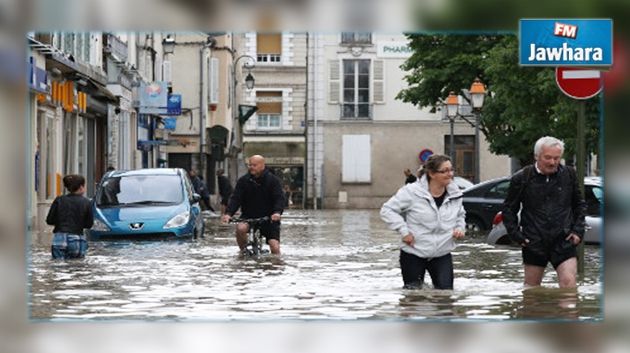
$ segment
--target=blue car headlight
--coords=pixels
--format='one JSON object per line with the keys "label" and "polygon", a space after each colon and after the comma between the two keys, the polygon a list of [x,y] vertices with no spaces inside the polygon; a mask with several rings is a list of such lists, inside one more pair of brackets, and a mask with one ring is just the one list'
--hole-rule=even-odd
{"label": "blue car headlight", "polygon": [[96,231],[106,232],[110,231],[110,228],[103,222],[97,219],[94,219],[93,225],[91,229],[91,230]]}
{"label": "blue car headlight", "polygon": [[165,229],[181,227],[185,225],[189,222],[190,217],[190,213],[191,212],[187,211],[177,215],[172,218],[165,224],[163,228]]}

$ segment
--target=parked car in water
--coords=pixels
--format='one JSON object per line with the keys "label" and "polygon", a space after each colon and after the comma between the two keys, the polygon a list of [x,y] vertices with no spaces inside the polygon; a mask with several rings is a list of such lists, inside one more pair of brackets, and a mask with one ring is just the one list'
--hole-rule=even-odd
{"label": "parked car in water", "polygon": [[472,231],[477,232],[490,229],[492,225],[492,221],[494,217],[501,209],[503,202],[506,197],[510,182],[510,176],[493,179],[476,184],[464,190],[463,191],[463,203],[466,213],[466,225],[467,231]]}
{"label": "parked car in water", "polygon": [[[585,177],[584,182],[585,200],[587,204],[586,218],[585,216],[586,226],[584,240],[586,244],[601,244],[602,227],[601,210],[603,199],[603,189],[600,177]],[[487,243],[492,244],[497,244],[506,245],[511,243],[504,224],[501,212],[498,212],[493,219],[493,226],[487,237]]]}
{"label": "parked car in water", "polygon": [[194,192],[192,184],[185,170],[181,169],[154,168],[129,171],[111,171],[105,174],[98,186],[93,201],[94,225],[89,231],[90,239],[96,240],[105,238],[112,239],[122,238],[131,239],[141,239],[157,237],[199,237],[203,235],[204,225],[199,202],[200,196]]}

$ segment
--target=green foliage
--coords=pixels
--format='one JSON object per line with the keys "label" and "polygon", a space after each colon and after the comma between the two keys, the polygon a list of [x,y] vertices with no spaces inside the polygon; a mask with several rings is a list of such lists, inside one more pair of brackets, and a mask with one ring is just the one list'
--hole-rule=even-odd
{"label": "green foliage", "polygon": [[[405,77],[410,87],[398,93],[397,98],[421,107],[431,107],[434,112],[439,100],[447,98],[449,91],[460,92],[462,88],[469,88],[474,78],[479,77],[487,86],[489,94],[486,98],[481,115],[481,130],[490,144],[490,150],[497,154],[505,154],[519,159],[522,165],[533,162],[533,145],[540,136],[550,135],[563,139],[566,145],[565,158],[570,159],[575,152],[577,110],[578,102],[563,95],[556,85],[554,68],[544,67],[519,67],[518,62],[518,39],[513,35],[409,34],[414,53],[401,67],[410,73]],[[598,99],[591,99],[586,102],[587,125],[586,130],[587,152],[597,152],[599,129],[599,108]]]}

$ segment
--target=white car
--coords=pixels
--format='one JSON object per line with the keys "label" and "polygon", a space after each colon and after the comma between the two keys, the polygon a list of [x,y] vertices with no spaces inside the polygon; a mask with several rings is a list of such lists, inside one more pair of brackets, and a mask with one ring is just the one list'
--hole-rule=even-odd
{"label": "white car", "polygon": [[[587,210],[585,219],[586,225],[584,240],[585,244],[600,244],[603,236],[602,231],[601,204],[602,206],[603,190],[602,183],[600,177],[585,177],[584,183],[585,189],[585,198],[587,205]],[[501,211],[494,218],[492,228],[487,237],[487,244],[501,244],[503,245],[512,244],[504,224]]]}

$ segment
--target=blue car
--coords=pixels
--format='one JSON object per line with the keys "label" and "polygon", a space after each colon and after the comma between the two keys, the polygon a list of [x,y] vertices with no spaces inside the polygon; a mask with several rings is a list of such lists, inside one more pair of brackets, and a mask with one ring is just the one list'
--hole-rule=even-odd
{"label": "blue car", "polygon": [[191,182],[185,170],[181,169],[154,168],[129,171],[109,171],[103,178],[99,184],[93,200],[94,224],[89,231],[90,240],[127,238],[128,239],[202,237],[204,230],[204,224],[199,203],[200,196],[195,193]]}

